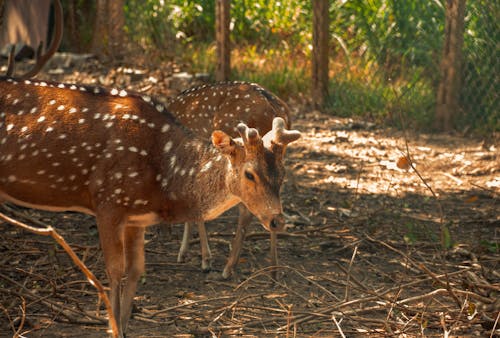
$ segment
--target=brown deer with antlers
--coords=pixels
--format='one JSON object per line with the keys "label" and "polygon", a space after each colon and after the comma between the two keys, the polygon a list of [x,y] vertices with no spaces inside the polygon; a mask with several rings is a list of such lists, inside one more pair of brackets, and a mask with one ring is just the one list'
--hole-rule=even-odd
{"label": "brown deer with antlers", "polygon": [[279,193],[284,174],[283,157],[287,144],[301,137],[299,132],[287,130],[283,118],[273,119],[273,129],[261,137],[257,130],[240,123],[236,126],[241,139],[234,139],[221,130],[212,131],[210,143],[194,134],[179,123],[164,107],[149,96],[134,94],[121,90],[0,77],[0,199],[24,206],[53,211],[73,210],[96,216],[100,240],[110,285],[111,302],[121,336],[126,329],[138,280],[144,269],[144,231],[146,226],[163,221],[168,223],[199,222],[212,219],[238,203],[243,203],[269,231],[281,231],[284,225]]}
{"label": "brown deer with antlers", "polygon": [[[244,123],[258,130],[260,134],[266,134],[272,127],[272,122],[275,117],[282,117],[290,129],[290,111],[285,102],[255,83],[235,82],[224,82],[210,85],[203,85],[186,90],[174,98],[167,107],[182,123],[192,129],[197,134],[208,139],[212,131],[219,129],[234,137],[238,134],[234,125],[235,121]],[[247,227],[251,221],[252,215],[244,205],[239,204],[239,218],[235,236],[231,244],[231,250],[225,267],[222,274],[223,278],[227,278],[232,274],[239,259]],[[207,271],[211,269],[211,254],[204,222],[197,222],[202,258],[202,270]],[[178,257],[179,262],[184,260],[189,248],[192,224],[186,223],[181,246]],[[275,233],[271,234],[271,265],[277,265],[277,246]]]}

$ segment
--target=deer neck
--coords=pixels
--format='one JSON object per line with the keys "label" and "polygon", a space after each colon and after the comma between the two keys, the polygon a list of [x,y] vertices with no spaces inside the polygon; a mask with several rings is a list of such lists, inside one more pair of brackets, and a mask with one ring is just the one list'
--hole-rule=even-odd
{"label": "deer neck", "polygon": [[[234,175],[234,170],[229,160],[211,145],[199,140],[187,140],[179,145],[175,151],[163,157],[163,171],[174,177],[168,182],[161,182],[162,188],[169,199],[175,199],[182,200],[188,208],[191,220],[209,220],[215,218],[240,202],[235,186],[231,179]],[[169,211],[175,213],[175,209]],[[166,215],[168,221],[170,216]]]}

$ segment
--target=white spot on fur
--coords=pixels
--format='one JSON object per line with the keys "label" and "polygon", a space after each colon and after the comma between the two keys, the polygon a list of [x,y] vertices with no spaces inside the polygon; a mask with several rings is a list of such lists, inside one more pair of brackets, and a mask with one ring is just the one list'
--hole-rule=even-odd
{"label": "white spot on fur", "polygon": [[169,152],[171,149],[173,145],[173,142],[172,141],[168,141],[165,145],[163,150],[164,150],[165,153]]}
{"label": "white spot on fur", "polygon": [[210,161],[208,162],[204,165],[200,171],[200,172],[204,172],[208,170],[212,167],[212,162]]}

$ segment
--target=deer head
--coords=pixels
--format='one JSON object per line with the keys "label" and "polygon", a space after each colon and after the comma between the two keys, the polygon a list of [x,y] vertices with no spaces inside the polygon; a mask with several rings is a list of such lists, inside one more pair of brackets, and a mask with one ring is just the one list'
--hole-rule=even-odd
{"label": "deer head", "polygon": [[273,129],[262,138],[256,129],[248,127],[241,122],[237,127],[241,138],[232,139],[222,131],[214,131],[212,135],[212,142],[223,154],[229,158],[234,175],[228,175],[228,185],[231,192],[240,198],[245,205],[261,222],[268,231],[282,231],[284,227],[284,221],[280,197],[280,192],[285,174],[283,162],[283,153],[287,144],[296,140],[300,137],[300,132],[284,130],[285,121],[278,117],[273,120]]}

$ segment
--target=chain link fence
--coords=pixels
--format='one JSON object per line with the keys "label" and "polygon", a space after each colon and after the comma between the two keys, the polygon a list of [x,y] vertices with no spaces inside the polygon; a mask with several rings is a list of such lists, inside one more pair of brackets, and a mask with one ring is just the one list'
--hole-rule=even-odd
{"label": "chain link fence", "polygon": [[[440,72],[445,36],[445,7],[443,1],[423,2],[390,2],[380,1],[372,8],[365,2],[352,5],[353,11],[347,11],[346,4],[333,10],[333,60],[330,64],[332,71],[327,109],[334,114],[348,116],[353,114],[378,119],[381,123],[394,124],[409,128],[432,129],[435,123],[437,89],[441,80]],[[468,0],[466,4],[462,54],[462,62],[456,71],[459,75],[459,111],[453,114],[454,118],[453,125],[460,131],[475,130],[482,134],[500,131],[499,99],[500,85],[500,31],[499,27],[500,5],[498,1]],[[345,35],[346,31],[363,38],[358,40]]]}
{"label": "chain link fence", "polygon": [[461,86],[459,102],[462,112],[463,126],[478,127],[487,131],[500,131],[500,104],[499,100],[500,86],[500,27],[499,23],[500,13],[500,1],[479,1],[467,1],[465,17],[464,42],[461,71]]}

